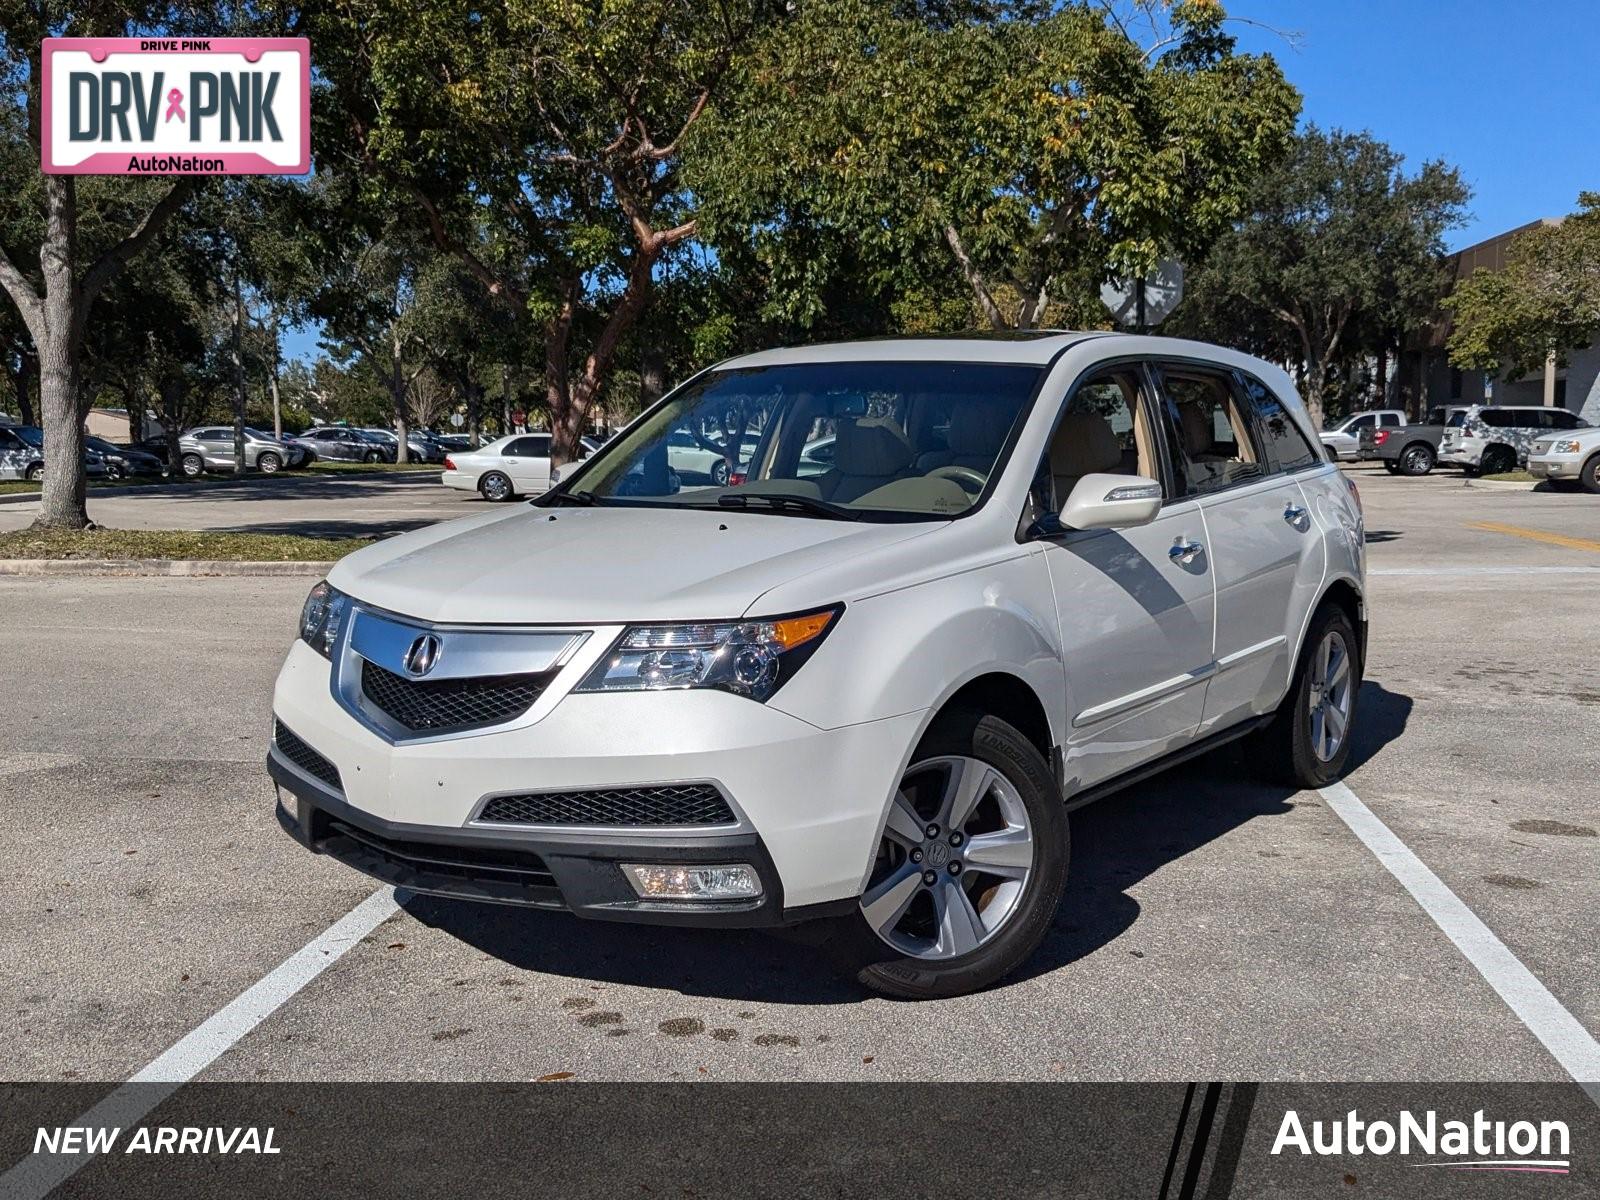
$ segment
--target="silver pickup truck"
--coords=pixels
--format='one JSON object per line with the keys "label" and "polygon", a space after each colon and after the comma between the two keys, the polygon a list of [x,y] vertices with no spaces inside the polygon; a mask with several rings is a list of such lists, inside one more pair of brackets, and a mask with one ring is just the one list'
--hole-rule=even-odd
{"label": "silver pickup truck", "polygon": [[1467,411],[1466,404],[1430,407],[1423,423],[1380,429],[1365,429],[1360,433],[1359,458],[1366,461],[1380,460],[1389,473],[1410,476],[1425,476],[1438,464],[1440,444],[1444,429],[1454,415]]}

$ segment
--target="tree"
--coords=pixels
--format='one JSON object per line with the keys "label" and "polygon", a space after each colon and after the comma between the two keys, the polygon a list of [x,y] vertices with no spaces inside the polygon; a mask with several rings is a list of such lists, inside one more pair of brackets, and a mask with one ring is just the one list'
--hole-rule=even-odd
{"label": "tree", "polygon": [[1505,264],[1500,271],[1479,271],[1459,283],[1448,303],[1455,325],[1448,344],[1452,364],[1463,368],[1491,371],[1507,366],[1522,373],[1540,370],[1551,355],[1560,360],[1567,351],[1591,344],[1600,334],[1600,192],[1585,192],[1579,196],[1579,211],[1558,224],[1545,225],[1518,235],[1507,249]]}
{"label": "tree", "polygon": [[1367,133],[1324,132],[1311,125],[1296,140],[1290,156],[1262,176],[1251,193],[1248,214],[1218,240],[1203,263],[1190,272],[1175,328],[1295,364],[1308,411],[1320,427],[1332,374],[1352,355],[1374,353],[1428,320],[1449,285],[1443,234],[1461,224],[1469,192],[1456,170],[1438,161],[1426,162],[1414,176],[1402,173],[1403,157]]}
{"label": "tree", "polygon": [[[43,175],[38,171],[41,110],[41,40],[47,36],[122,35],[164,24],[169,16],[165,5],[95,4],[82,11],[67,12],[51,0],[0,0],[0,80],[9,94],[1,103],[12,109],[3,131],[8,140],[4,189],[25,204],[34,221],[13,223],[0,243],[0,287],[9,295],[37,348],[41,417],[46,431],[44,487],[36,526],[74,529],[88,526],[83,448],[89,393],[82,386],[80,355],[91,307],[130,261],[141,254],[197,187],[195,180],[86,180],[81,183],[72,175]],[[31,167],[13,175],[26,156],[17,152],[17,112],[21,112],[26,146],[31,146]],[[17,223],[34,226],[15,242]]]}
{"label": "tree", "polygon": [[1270,57],[1235,54],[1219,3],[1172,4],[1168,35],[1142,47],[1108,5],[1075,3],[968,14],[867,0],[811,0],[743,60],[729,104],[714,112],[690,143],[689,168],[707,226],[720,243],[743,242],[782,284],[774,292],[783,316],[804,321],[819,317],[822,291],[847,254],[857,257],[884,290],[942,292],[929,273],[959,278],[985,326],[1035,327],[1063,302],[1071,309],[1109,273],[1144,271],[1164,252],[1194,256],[1239,214],[1252,176],[1283,151],[1293,127],[1299,100]]}
{"label": "tree", "polygon": [[538,322],[543,344],[543,382],[557,462],[568,461],[627,335],[647,306],[654,275],[668,250],[696,236],[695,198],[685,187],[679,165],[684,138],[711,104],[732,62],[767,10],[766,0],[727,0],[705,5],[677,0],[603,0],[578,6],[566,0],[516,0],[491,7],[455,0],[425,6],[382,0],[355,15],[338,8],[315,16],[311,30],[334,118],[315,132],[322,167],[362,169],[420,217],[436,244],[461,259],[493,297]]}

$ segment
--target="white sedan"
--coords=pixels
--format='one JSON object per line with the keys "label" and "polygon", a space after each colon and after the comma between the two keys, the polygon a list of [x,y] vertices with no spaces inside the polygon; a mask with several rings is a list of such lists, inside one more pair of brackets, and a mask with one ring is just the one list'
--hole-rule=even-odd
{"label": "white sedan", "polygon": [[441,481],[445,486],[465,490],[475,490],[491,502],[509,501],[520,495],[539,495],[551,487],[551,435],[547,433],[511,434],[472,451],[452,452],[446,457]]}

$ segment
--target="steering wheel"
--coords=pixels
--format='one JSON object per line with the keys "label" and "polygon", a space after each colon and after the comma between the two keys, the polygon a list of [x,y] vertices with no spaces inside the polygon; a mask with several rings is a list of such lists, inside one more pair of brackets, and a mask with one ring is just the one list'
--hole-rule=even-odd
{"label": "steering wheel", "polygon": [[981,493],[987,485],[987,477],[982,473],[974,469],[958,465],[946,465],[935,469],[927,473],[926,478],[942,478],[951,480],[973,495]]}

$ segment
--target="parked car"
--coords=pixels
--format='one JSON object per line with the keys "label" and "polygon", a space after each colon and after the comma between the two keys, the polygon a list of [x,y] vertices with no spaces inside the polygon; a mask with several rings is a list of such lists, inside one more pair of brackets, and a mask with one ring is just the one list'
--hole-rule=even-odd
{"label": "parked car", "polygon": [[318,459],[317,448],[314,442],[307,438],[293,433],[285,432],[280,439],[287,445],[301,452],[301,460],[297,465],[301,467],[307,467]]}
{"label": "parked car", "polygon": [[1535,476],[1549,481],[1558,486],[1577,485],[1592,494],[1600,494],[1600,428],[1585,426],[1553,437],[1542,437],[1532,444],[1527,460],[1527,470]]}
{"label": "parked car", "polygon": [[[44,433],[40,426],[12,425],[6,427],[8,431],[23,442],[30,450],[40,456],[37,470],[30,465],[24,465],[22,478],[33,480],[42,479],[43,472]],[[83,454],[85,472],[88,478],[105,478],[111,473],[101,452],[85,446]]]}
{"label": "parked car", "polygon": [[86,447],[100,454],[111,478],[123,478],[135,475],[163,475],[167,472],[163,461],[155,456],[133,447],[117,445],[105,439],[89,435],[85,440]]}
{"label": "parked car", "polygon": [[1371,410],[1351,415],[1334,428],[1323,430],[1319,435],[1321,443],[1336,455],[1338,461],[1356,461],[1360,455],[1360,433],[1366,429],[1397,428],[1406,425],[1405,413],[1401,410]]}
{"label": "parked car", "polygon": [[14,424],[0,424],[0,480],[19,480],[38,481],[43,476],[43,460],[42,447],[31,444],[22,437]]}
{"label": "parked car", "polygon": [[499,439],[474,451],[450,453],[445,459],[441,481],[445,486],[465,490],[476,490],[487,500],[494,502],[511,500],[520,495],[538,495],[551,487],[550,433],[513,434]]}
{"label": "parked car", "polygon": [[395,444],[388,444],[364,431],[345,427],[316,427],[302,436],[314,445],[317,456],[322,459],[373,464],[397,461]]}
{"label": "parked car", "polygon": [[[236,462],[236,446],[234,430],[232,426],[200,426],[185,432],[179,439],[179,466],[185,476],[197,477],[207,470],[233,470]],[[303,457],[302,452],[261,431],[246,427],[244,431],[244,463],[247,470],[258,470],[266,474],[272,474],[283,468],[299,465]]]}
{"label": "parked car", "polygon": [[454,451],[467,451],[472,449],[472,437],[467,434],[440,434],[435,436],[447,453]]}
{"label": "parked car", "polygon": [[[1255,733],[1252,759],[1294,786],[1327,785],[1348,762],[1366,643],[1363,519],[1355,487],[1325,458],[1287,375],[1273,364],[1199,342],[1114,335],[1053,334],[1018,340],[900,339],[771,351],[723,362],[672,392],[532,505],[396,536],[344,558],[312,591],[274,693],[269,771],[281,791],[277,820],[306,846],[410,891],[567,910],[587,918],[748,927],[826,918],[872,988],[915,999],[958,994],[992,984],[1026,961],[1053,925],[1071,860],[1067,809],[1212,746]],[[768,433],[756,473],[741,486],[668,490],[672,431],[730,408],[761,416]],[[983,425],[1005,431],[987,455],[923,466],[949,449],[932,431],[954,405],[986,405]],[[802,480],[799,453],[826,430],[836,438],[833,470]]]}
{"label": "parked car", "polygon": [[1512,471],[1525,463],[1534,440],[1552,432],[1574,430],[1584,425],[1577,414],[1565,409],[1542,406],[1509,406],[1473,405],[1453,417],[1444,430],[1440,448],[1440,461],[1460,466],[1472,474],[1497,474]]}
{"label": "parked car", "polygon": [[[446,451],[433,440],[433,435],[424,431],[408,431],[407,442],[409,461],[428,463],[443,463]],[[388,447],[395,455],[390,461],[398,461],[399,438],[393,431],[369,427],[360,431]]]}
{"label": "parked car", "polygon": [[1440,444],[1445,426],[1455,413],[1464,412],[1467,406],[1435,406],[1428,411],[1424,422],[1384,428],[1367,427],[1361,430],[1359,459],[1379,459],[1389,473],[1411,476],[1423,476],[1429,474],[1437,464]]}

